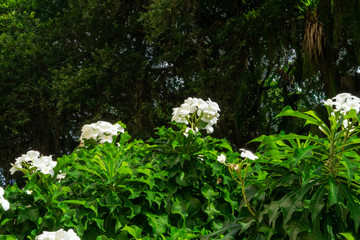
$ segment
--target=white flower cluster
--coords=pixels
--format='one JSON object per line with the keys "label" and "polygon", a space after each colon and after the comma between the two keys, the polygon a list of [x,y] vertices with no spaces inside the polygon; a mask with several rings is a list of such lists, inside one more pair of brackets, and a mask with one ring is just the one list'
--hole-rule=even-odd
{"label": "white flower cluster", "polygon": [[59,230],[55,232],[52,232],[44,231],[43,234],[36,236],[35,240],[80,240],[80,239],[75,232],[71,229],[67,231],[67,232],[62,229]]}
{"label": "white flower cluster", "polygon": [[7,200],[3,197],[4,193],[4,190],[1,186],[0,189],[0,204],[5,211],[6,211],[10,208],[10,204],[9,204],[8,200]]}
{"label": "white flower cluster", "polygon": [[103,143],[107,142],[112,143],[113,139],[113,136],[119,135],[119,131],[120,133],[124,133],[124,128],[119,124],[118,123],[114,124],[104,121],[100,121],[91,124],[87,124],[82,127],[82,134],[80,138],[80,139],[82,143],[84,139],[92,139],[97,140],[101,143]]}
{"label": "white flower cluster", "polygon": [[179,123],[185,123],[186,125],[191,124],[191,129],[196,132],[200,129],[201,131],[201,127],[200,123],[202,122],[206,124],[204,128],[208,133],[212,133],[214,131],[213,126],[218,122],[220,108],[216,102],[212,102],[209,98],[207,101],[197,98],[193,98],[189,97],[191,98],[186,99],[183,104],[179,107],[173,109],[173,113],[172,120]]}
{"label": "white flower cluster", "polygon": [[31,150],[26,153],[21,155],[23,156],[16,158],[15,164],[10,164],[13,166],[10,170],[11,174],[13,174],[17,171],[22,171],[23,168],[26,167],[29,169],[34,169],[35,171],[39,171],[43,173],[44,174],[49,174],[54,175],[54,171],[53,169],[57,164],[57,162],[52,160],[52,156],[40,156],[40,153],[37,151]]}
{"label": "white flower cluster", "polygon": [[324,101],[324,105],[330,106],[330,107],[334,108],[335,111],[340,111],[340,113],[344,114],[344,115],[352,109],[355,109],[357,113],[360,111],[360,98],[357,97],[352,95],[349,93],[341,93],[332,98],[327,100],[328,101]]}

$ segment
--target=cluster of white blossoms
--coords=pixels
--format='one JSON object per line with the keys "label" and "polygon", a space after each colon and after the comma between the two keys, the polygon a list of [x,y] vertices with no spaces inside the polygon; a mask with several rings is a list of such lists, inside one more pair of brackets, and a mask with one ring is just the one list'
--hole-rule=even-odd
{"label": "cluster of white blossoms", "polygon": [[60,229],[59,231],[53,232],[44,231],[43,234],[36,236],[35,240],[80,240],[80,239],[75,232],[71,229],[67,231],[65,231],[62,229]]}
{"label": "cluster of white blossoms", "polygon": [[6,211],[10,208],[10,204],[9,204],[8,200],[7,200],[3,197],[4,193],[4,190],[1,186],[0,189],[0,204],[5,211]]}
{"label": "cluster of white blossoms", "polygon": [[324,100],[324,104],[333,108],[334,108],[335,111],[340,111],[340,113],[345,115],[348,112],[352,109],[355,109],[357,113],[360,111],[360,98],[357,97],[352,95],[349,93],[340,93],[334,97],[325,101]]}
{"label": "cluster of white blossoms", "polygon": [[82,133],[79,141],[83,142],[85,138],[86,139],[93,139],[99,141],[100,143],[104,143],[107,142],[112,143],[113,139],[113,135],[114,137],[120,133],[124,133],[124,128],[119,124],[118,123],[114,124],[104,121],[100,121],[91,124],[87,124],[82,127]]}
{"label": "cluster of white blossoms", "polygon": [[57,162],[52,160],[52,156],[43,156],[37,151],[31,150],[26,153],[27,154],[22,154],[22,156],[15,159],[15,164],[11,164],[12,166],[10,170],[11,174],[13,174],[17,171],[21,171],[25,168],[32,170],[39,171],[43,173],[44,174],[49,174],[54,175],[54,171],[53,169],[57,164]]}
{"label": "cluster of white blossoms", "polygon": [[220,109],[217,103],[213,102],[209,99],[205,101],[199,98],[193,98],[189,97],[189,98],[185,100],[183,104],[179,107],[173,109],[172,120],[179,123],[185,123],[186,125],[190,124],[190,128],[194,133],[202,129],[206,130],[208,134],[214,132],[213,126],[217,123],[219,116]]}

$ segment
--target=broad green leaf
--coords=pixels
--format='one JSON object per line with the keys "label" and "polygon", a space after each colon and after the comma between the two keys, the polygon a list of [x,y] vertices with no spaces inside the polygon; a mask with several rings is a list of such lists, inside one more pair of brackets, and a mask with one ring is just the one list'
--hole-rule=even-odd
{"label": "broad green leaf", "polygon": [[280,203],[282,203],[282,201],[272,201],[270,204],[264,205],[264,210],[260,212],[260,215],[259,220],[261,220],[263,216],[264,215],[268,215],[269,219],[269,223],[274,229],[275,227],[276,221],[281,211],[280,210]]}
{"label": "broad green leaf", "polygon": [[331,206],[332,206],[338,202],[338,199],[339,189],[335,181],[335,184],[334,181],[332,178],[329,178],[329,195],[327,205],[328,210]]}
{"label": "broad green leaf", "polygon": [[193,239],[197,237],[197,235],[189,233],[184,229],[179,229],[175,227],[171,227],[171,231],[170,229],[171,235],[171,239],[185,240],[186,239]]}
{"label": "broad green leaf", "polygon": [[316,183],[316,181],[312,181],[314,182],[309,183],[305,186],[301,188],[295,196],[291,197],[291,204],[283,203],[281,205],[282,210],[284,214],[284,220],[283,224],[285,225],[291,218],[294,212],[298,210],[303,208],[303,199],[305,195],[309,192]]}
{"label": "broad green leaf", "polygon": [[357,197],[352,191],[348,189],[348,187],[342,184],[340,186],[344,193],[347,201],[347,205],[346,206],[348,210],[349,208],[351,218],[353,219],[355,224],[355,229],[357,233],[360,225],[360,201]]}
{"label": "broad green leaf", "polygon": [[142,231],[138,226],[134,225],[129,226],[127,225],[121,229],[121,231],[125,231],[136,239],[142,238],[141,237],[141,233]]}
{"label": "broad green leaf", "polygon": [[209,202],[215,201],[217,196],[219,195],[219,193],[214,191],[211,185],[207,184],[205,185],[204,185],[202,189],[201,190],[201,191],[205,198],[207,198]]}
{"label": "broad green leaf", "polygon": [[357,173],[357,171],[359,164],[355,162],[351,159],[347,158],[348,157],[343,156],[342,160],[339,162],[344,165],[346,169],[346,173],[348,180],[348,181],[350,184],[355,173]]}
{"label": "broad green leaf", "polygon": [[282,117],[286,116],[297,117],[305,119],[306,121],[305,125],[309,124],[313,124],[318,126],[322,126],[325,124],[320,120],[319,120],[314,117],[310,115],[311,116],[298,112],[300,111],[294,111],[290,106],[286,106],[276,117]]}
{"label": "broad green leaf", "polygon": [[187,203],[185,202],[180,202],[177,198],[176,201],[172,204],[171,209],[171,213],[174,214],[178,214],[182,217],[183,221],[183,224],[185,224],[186,219],[188,216],[188,212],[189,207]]}
{"label": "broad green leaf", "polygon": [[17,240],[19,239],[15,237],[17,236],[9,235],[0,235],[0,240]]}
{"label": "broad green leaf", "polygon": [[232,149],[231,145],[227,142],[223,141],[222,140],[220,144],[218,144],[218,146],[226,149],[230,151],[232,151]]}
{"label": "broad green leaf", "polygon": [[207,212],[208,217],[207,222],[209,222],[221,213],[220,211],[216,209],[214,202],[211,202],[207,204],[203,204],[202,209],[206,214]]}
{"label": "broad green leaf", "polygon": [[318,216],[313,222],[312,220],[312,225],[311,234],[310,232],[311,237],[307,239],[316,240],[325,240],[322,231],[321,227],[322,228],[324,224],[322,223],[324,222],[321,216],[319,214]]}
{"label": "broad green leaf", "polygon": [[307,232],[310,228],[309,220],[308,217],[309,213],[308,211],[304,211],[299,219],[295,219],[288,223],[286,227],[287,231],[289,235],[290,240],[295,240],[299,239],[298,236],[299,233],[303,232]]}
{"label": "broad green leaf", "polygon": [[24,222],[25,221],[28,219],[29,219],[33,222],[36,223],[40,215],[39,209],[32,207],[34,208],[21,208],[19,212],[18,219],[18,221]]}
{"label": "broad green leaf", "polygon": [[295,165],[296,164],[298,164],[300,160],[301,160],[306,157],[310,157],[314,154],[312,154],[312,150],[315,146],[314,145],[310,145],[310,146],[303,148],[296,148],[294,152]]}
{"label": "broad green leaf", "polygon": [[355,240],[355,239],[351,233],[338,233],[347,239],[348,240]]}
{"label": "broad green leaf", "polygon": [[311,212],[311,217],[313,223],[325,205],[324,197],[326,190],[326,189],[323,185],[316,190],[316,191],[310,201],[309,208]]}
{"label": "broad green leaf", "polygon": [[151,170],[149,169],[141,169],[140,168],[136,169],[137,172],[142,173],[148,176],[152,175],[151,174]]}
{"label": "broad green leaf", "polygon": [[97,214],[97,210],[94,205],[90,204],[89,205],[86,201],[78,200],[63,200],[62,203],[75,204],[81,205],[92,210],[95,214]]}
{"label": "broad green leaf", "polygon": [[127,215],[128,218],[131,219],[137,215],[140,214],[141,210],[141,206],[133,203],[132,201],[126,200],[124,206],[124,207],[128,207],[130,210],[131,214]]}
{"label": "broad green leaf", "polygon": [[153,214],[147,213],[146,215],[148,218],[148,222],[153,229],[153,232],[156,234],[164,234],[170,226],[168,216],[166,215],[161,215],[161,216]]}
{"label": "broad green leaf", "polygon": [[339,203],[335,205],[335,210],[339,220],[341,220],[341,221],[345,227],[346,228],[348,228],[348,223],[349,223],[348,219],[349,211],[346,207],[343,202],[339,202]]}

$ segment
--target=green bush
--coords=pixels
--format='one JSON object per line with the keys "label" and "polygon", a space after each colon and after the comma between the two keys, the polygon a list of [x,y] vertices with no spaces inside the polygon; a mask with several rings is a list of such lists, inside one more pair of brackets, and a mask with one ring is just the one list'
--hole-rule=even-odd
{"label": "green bush", "polygon": [[[57,231],[61,229],[73,229],[80,238],[88,240],[98,239],[254,239],[359,239],[360,213],[359,136],[360,99],[344,93],[325,103],[330,121],[325,122],[312,111],[302,113],[286,107],[277,117],[296,117],[306,120],[306,124],[316,125],[323,133],[322,138],[312,134],[302,135],[281,133],[277,135],[261,136],[252,141],[260,145],[255,155],[246,150],[234,151],[226,139],[216,139],[207,135],[203,136],[201,130],[212,132],[214,123],[212,116],[218,117],[217,110],[197,113],[203,106],[192,108],[185,104],[174,110],[174,118],[183,123],[174,123],[169,127],[160,127],[156,129],[155,137],[148,140],[132,140],[121,121],[113,126],[103,122],[85,127],[88,132],[81,137],[82,143],[70,155],[59,158],[55,167],[51,169],[37,163],[37,154],[31,153],[34,159],[18,158],[13,170],[22,170],[27,181],[23,190],[15,184],[6,187],[1,204],[7,199],[10,203],[10,210],[0,212],[0,237],[7,239],[33,239],[45,231]],[[96,124],[105,126],[107,133],[94,132]],[[183,118],[183,112],[191,114]],[[209,100],[209,105],[218,106]],[[84,136],[93,136],[89,140]]]}
{"label": "green bush", "polygon": [[[2,221],[0,231],[4,234],[13,234],[19,239],[24,239],[28,236],[34,237],[45,231],[55,231],[61,228],[73,228],[82,239],[117,239],[164,238],[173,239],[174,235],[179,239],[191,239],[222,228],[225,222],[234,221],[238,210],[238,200],[242,195],[225,167],[216,160],[220,152],[226,151],[229,158],[235,159],[239,154],[232,151],[228,142],[191,132],[186,136],[181,125],[170,128],[161,127],[157,131],[157,137],[144,142],[140,140],[129,141],[130,137],[126,132],[120,135],[119,143],[89,144],[85,147],[78,147],[71,155],[58,158],[54,177],[35,172],[25,176],[29,179],[23,191],[16,184],[7,187],[5,196],[11,203],[11,209],[0,214]],[[58,174],[66,174],[64,179],[57,180]],[[29,195],[26,191],[33,191]]]}
{"label": "green bush", "polygon": [[[360,239],[359,229],[360,223],[360,179],[359,170],[360,156],[358,155],[360,146],[359,131],[359,117],[360,99],[348,94],[340,94],[332,100],[328,100],[325,104],[328,111],[328,123],[321,120],[313,110],[303,113],[286,107],[277,117],[296,117],[306,120],[305,125],[311,124],[317,126],[323,133],[324,137],[319,137],[311,134],[307,135],[287,134],[283,133],[271,136],[262,136],[252,141],[260,143],[258,151],[262,156],[251,165],[245,165],[236,172],[239,179],[246,176],[246,197],[252,209],[241,208],[239,223],[223,229],[222,231],[233,229],[233,233],[227,235],[234,236],[238,239],[325,239]],[[217,233],[207,236],[214,237]],[[248,214],[251,210],[255,214]]]}

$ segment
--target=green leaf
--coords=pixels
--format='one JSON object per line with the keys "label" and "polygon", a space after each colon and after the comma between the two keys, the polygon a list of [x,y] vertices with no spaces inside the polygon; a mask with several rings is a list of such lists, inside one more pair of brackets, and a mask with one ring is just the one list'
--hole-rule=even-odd
{"label": "green leaf", "polygon": [[180,202],[177,198],[176,201],[172,204],[171,209],[171,213],[174,214],[178,214],[182,217],[183,221],[183,224],[185,224],[186,219],[188,216],[188,210],[189,208],[188,203],[184,202]]}
{"label": "green leaf", "polygon": [[207,222],[211,221],[213,219],[220,214],[222,213],[220,211],[216,209],[214,202],[211,202],[207,204],[203,204],[202,209],[203,211],[207,213],[208,217]]}
{"label": "green leaf", "polygon": [[306,232],[309,230],[310,226],[308,218],[309,211],[304,211],[299,219],[293,219],[286,227],[289,234],[289,236],[290,240],[295,240],[299,239],[298,236],[298,234],[302,232]]}
{"label": "green leaf", "polygon": [[306,157],[310,157],[314,154],[312,154],[312,149],[316,146],[312,145],[309,145],[311,146],[308,146],[304,148],[296,148],[294,152],[294,156],[293,154],[295,160],[295,164],[298,164],[300,160],[301,160]]}
{"label": "green leaf", "polygon": [[122,228],[121,231],[125,231],[136,239],[142,238],[141,237],[141,233],[142,231],[138,226],[134,225],[130,225],[132,226],[124,225],[126,226]]}
{"label": "green leaf", "polygon": [[0,240],[17,240],[17,238],[15,236],[11,235],[0,235]]}
{"label": "green leaf", "polygon": [[[339,162],[344,165],[346,169],[346,173],[347,177],[349,183],[351,183],[352,179],[354,175],[357,171],[358,167],[358,164],[351,159],[347,158],[348,157],[343,156],[342,160]],[[357,155],[356,152],[355,154]]]}
{"label": "green leaf", "polygon": [[327,205],[328,210],[331,206],[332,206],[338,202],[338,199],[339,189],[335,181],[335,184],[334,181],[332,178],[329,178],[329,195]]}
{"label": "green leaf", "polygon": [[219,145],[218,143],[218,146],[226,149],[230,151],[233,151],[231,146],[227,141],[226,143],[223,139]]}
{"label": "green leaf", "polygon": [[327,189],[323,186],[320,186],[316,191],[310,201],[309,208],[311,212],[311,217],[313,223],[321,211],[324,207],[325,206],[324,197],[326,190]]}
{"label": "green leaf", "polygon": [[303,198],[311,189],[316,183],[316,181],[313,181],[300,189],[296,195],[292,197],[291,201],[291,204],[288,204],[287,199],[287,198],[291,198],[291,196],[287,195],[284,198],[285,201],[281,204],[282,210],[284,214],[284,220],[283,224],[285,225],[291,218],[294,212],[298,210],[303,208]]}
{"label": "green leaf", "polygon": [[348,240],[355,240],[355,239],[351,233],[338,233],[347,239]]}
{"label": "green leaf", "polygon": [[109,238],[104,235],[100,235],[102,236],[99,236],[95,239],[98,240],[113,240],[113,238]]}
{"label": "green leaf", "polygon": [[39,210],[40,209],[34,208],[26,208],[24,209],[20,209],[18,218],[20,222],[27,221],[25,220],[29,219],[33,222],[36,223],[40,215]]}
{"label": "green leaf", "polygon": [[[321,120],[321,119],[317,117],[315,113],[311,111],[306,113],[310,114],[309,115],[302,113],[301,113],[298,111],[294,111],[290,106],[286,106],[276,117],[282,117],[286,116],[297,117],[307,120],[306,121],[305,125],[310,124],[312,124],[323,127],[326,126]],[[316,116],[313,116],[314,115]]]}
{"label": "green leaf", "polygon": [[148,218],[148,222],[153,229],[153,232],[156,234],[161,234],[165,233],[170,226],[169,222],[168,217],[167,215],[163,215],[161,216],[153,214],[147,213],[146,215]]}
{"label": "green leaf", "polygon": [[347,205],[346,206],[348,210],[349,208],[351,218],[353,219],[355,224],[355,229],[357,233],[360,225],[360,201],[352,191],[348,189],[348,187],[342,184],[340,186],[344,193],[347,201]]}
{"label": "green leaf", "polygon": [[201,190],[202,194],[207,198],[209,202],[215,201],[217,196],[219,195],[219,193],[214,191],[211,185],[207,184],[206,185],[205,184]]}
{"label": "green leaf", "polygon": [[333,226],[329,215],[326,215],[324,220],[325,224],[324,225],[325,235],[325,239],[328,240],[334,240],[336,239],[334,234],[333,231]]}

